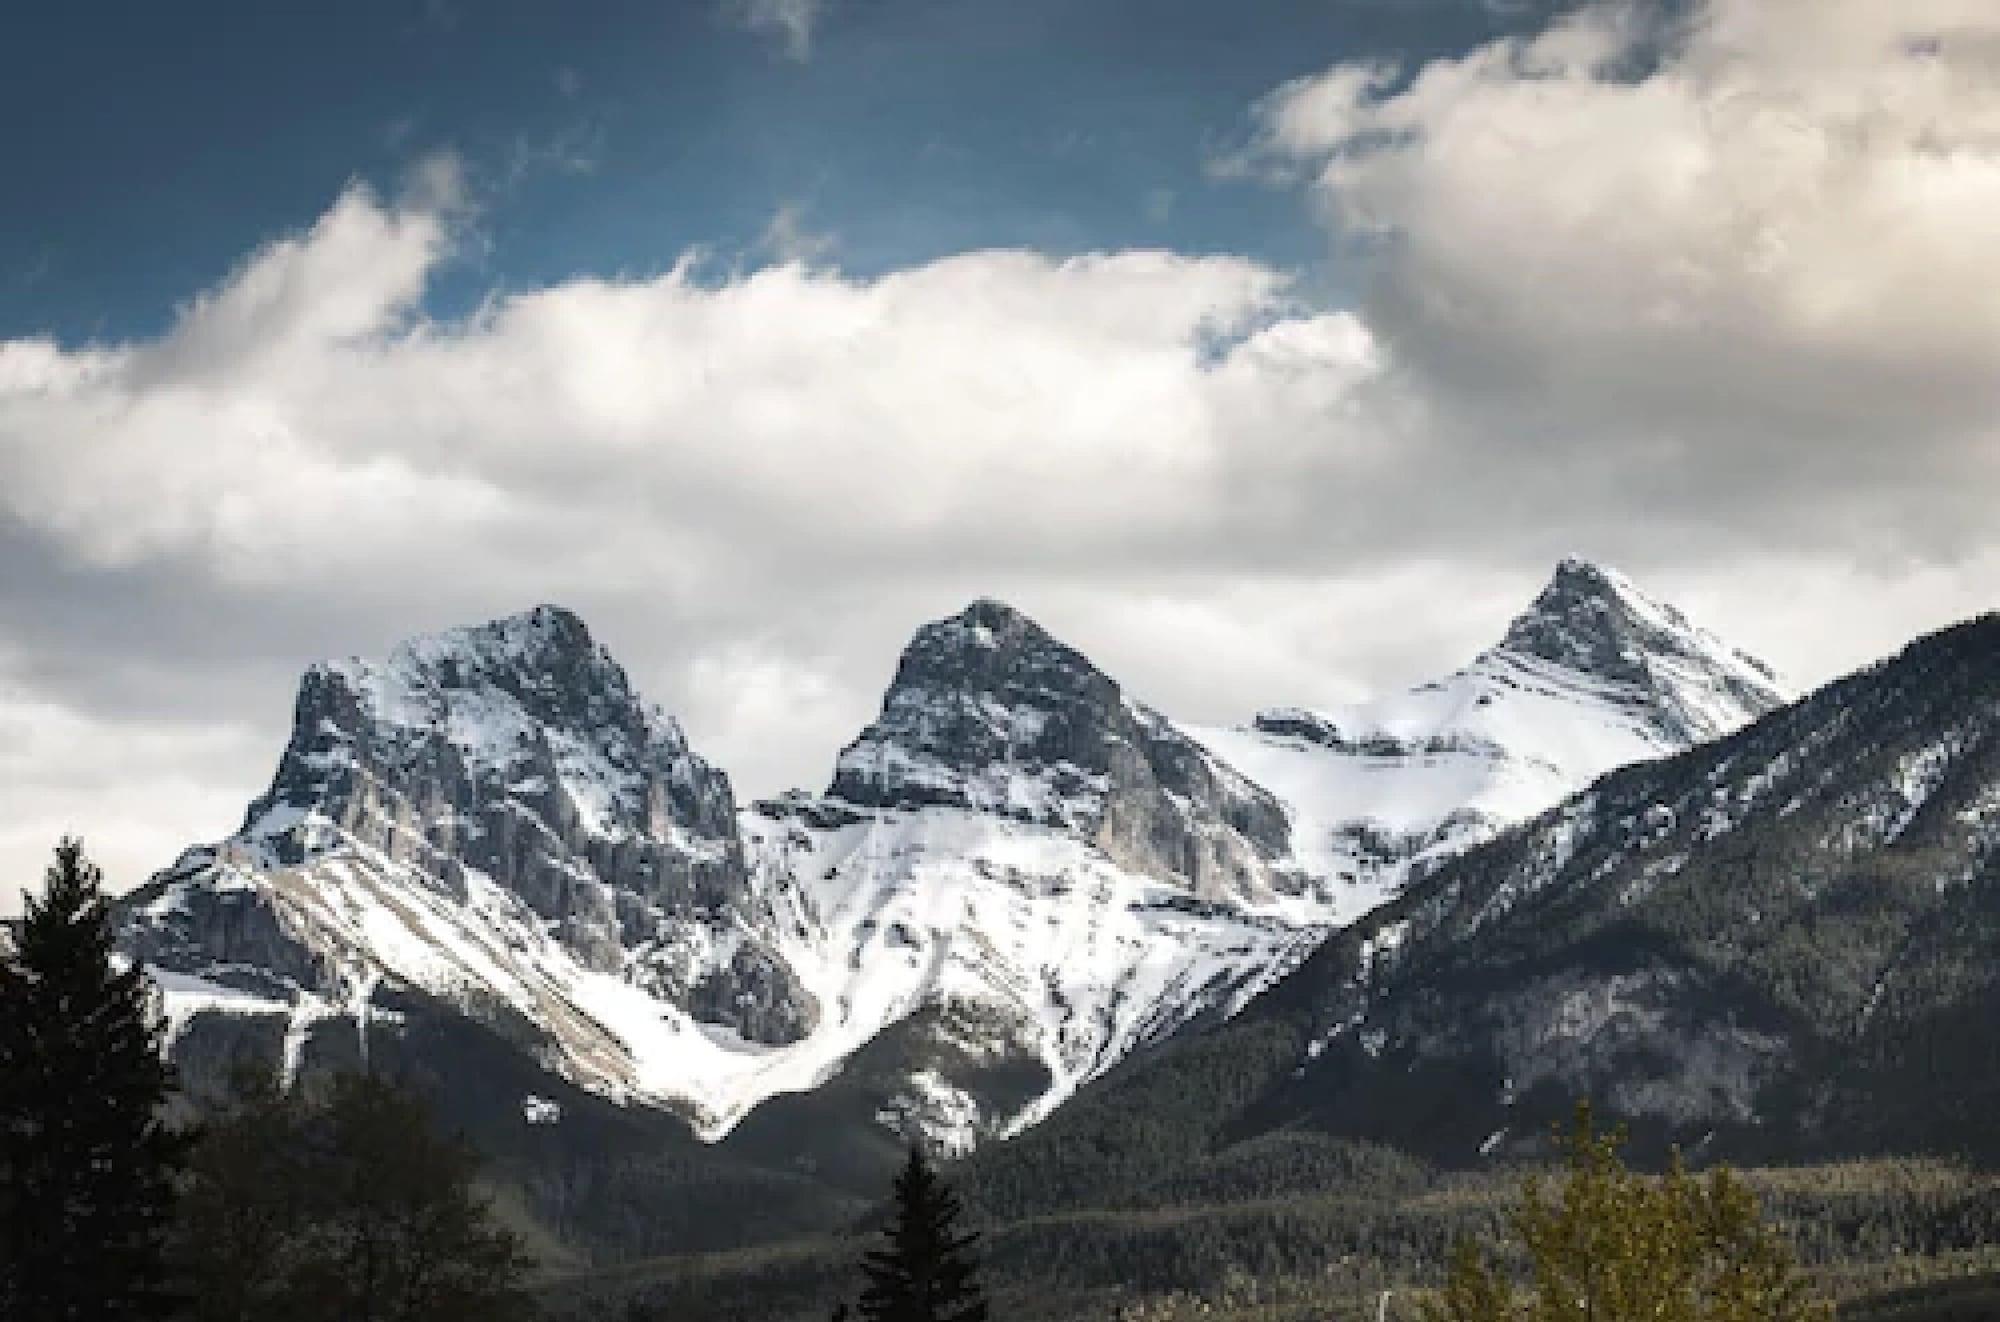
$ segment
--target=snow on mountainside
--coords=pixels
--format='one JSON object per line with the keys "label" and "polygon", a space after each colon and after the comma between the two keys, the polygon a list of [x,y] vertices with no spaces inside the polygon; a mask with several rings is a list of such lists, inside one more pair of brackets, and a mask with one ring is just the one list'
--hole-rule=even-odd
{"label": "snow on mountainside", "polygon": [[[1946,1151],[1991,1161],[2000,1151],[1989,1116],[2000,1097],[2000,989],[1991,954],[2000,940],[2000,616],[1988,615],[1916,640],[1896,656],[1835,682],[1722,741],[1607,776],[1513,834],[1446,867],[1317,957],[1293,989],[1293,1007],[1311,1006],[1313,1039],[1274,1112],[1461,1157],[1541,1135],[1581,1095],[1666,1142],[1763,1159],[1859,1151]],[[1451,1108],[1412,1108],[1409,1097],[1448,1089]]]}
{"label": "snow on mountainside", "polygon": [[1768,675],[1606,572],[1569,562],[1501,644],[1446,682],[1348,713],[1265,713],[1253,730],[1185,733],[1016,610],[985,600],[916,632],[874,722],[842,753],[825,795],[796,792],[738,811],[730,787],[568,612],[551,607],[405,644],[384,664],[349,661],[313,667],[302,681],[292,738],[271,787],[228,841],[190,850],[126,904],[123,944],[157,970],[178,1033],[215,1018],[272,1022],[286,1068],[365,1051],[369,1033],[396,1032],[395,989],[417,990],[520,1043],[548,1068],[605,1096],[677,1110],[703,1138],[720,1139],[774,1096],[846,1092],[848,1112],[952,1148],[1021,1129],[1128,1055],[1197,1018],[1232,1013],[1411,871],[1548,805],[1593,773],[1728,729],[1776,701]]}
{"label": "snow on mountainside", "polygon": [[1567,558],[1529,608],[1513,621],[1501,642],[1444,680],[1341,710],[1271,709],[1259,714],[1250,729],[1189,728],[1190,735],[1288,803],[1301,867],[1333,882],[1325,892],[1335,921],[1349,921],[1396,893],[1408,878],[1535,814],[1614,767],[1669,754],[1730,732],[1781,704],[1785,696],[1771,670],[1687,621],[1676,609],[1647,597],[1622,574]]}
{"label": "snow on mountainside", "polygon": [[167,1012],[180,1025],[201,1012],[285,1013],[290,1065],[317,1025],[340,1020],[366,1033],[376,989],[388,980],[423,989],[486,1019],[515,1014],[545,1037],[548,1059],[578,1081],[616,1095],[692,1103],[701,1124],[704,1098],[685,1098],[685,1077],[753,1074],[761,1047],[799,1040],[813,1028],[819,1010],[769,940],[780,918],[750,893],[728,778],[691,752],[677,724],[634,694],[624,673],[571,613],[545,606],[512,618],[405,643],[384,666],[352,660],[313,667],[301,682],[291,740],[269,791],[251,806],[241,831],[218,845],[191,849],[125,905],[125,948],[168,973]]}
{"label": "snow on mountainside", "polygon": [[[1270,863],[1287,852],[1284,810],[1018,614],[984,602],[917,635],[878,720],[849,751],[825,800],[798,797],[737,816],[726,777],[691,752],[675,723],[642,702],[573,615],[551,608],[406,644],[383,666],[353,661],[315,667],[302,681],[293,736],[272,786],[229,841],[191,850],[127,904],[124,945],[159,970],[175,1022],[222,1014],[283,1017],[286,1066],[312,1059],[314,1036],[394,1030],[374,1002],[381,987],[414,986],[496,1026],[527,1024],[547,1065],[606,1095],[676,1108],[705,1136],[718,1139],[769,1096],[816,1088],[887,1027],[926,1010],[975,1058],[1007,1057],[1040,1074],[1038,1085],[1001,1108],[968,1093],[933,1056],[953,1043],[929,1039],[881,1104],[885,1118],[956,1143],[1025,1122],[1128,1051],[1206,1010],[1229,1007],[1307,954],[1318,933],[1259,905],[1291,881]],[[1000,751],[981,722],[1006,707],[1008,730],[1041,732]],[[855,770],[872,757],[875,768],[923,765],[927,781]],[[978,799],[972,785],[1008,786],[1004,805]]]}
{"label": "snow on mountainside", "polygon": [[[775,886],[799,891],[818,920],[814,941],[799,951],[806,982],[827,1009],[826,1041],[839,1044],[834,1060],[893,1024],[916,1024],[877,1105],[877,1118],[954,1150],[1025,1127],[1131,1052],[1207,1012],[1230,1012],[1309,955],[1324,931],[1252,905],[1201,902],[1181,883],[1127,870],[1093,845],[1059,828],[946,806],[858,810],[833,800],[795,796],[763,804],[746,822],[753,851]],[[1008,1065],[1031,1080],[996,1098],[980,1078]]]}
{"label": "snow on mountainside", "polygon": [[[957,1146],[1029,1123],[1124,1056],[1202,1014],[1228,1011],[1308,954],[1324,930],[1289,857],[1289,831],[1283,805],[1208,754],[1089,662],[1010,607],[985,600],[920,630],[904,653],[878,718],[841,755],[827,796],[781,798],[746,816],[746,834],[773,887],[808,895],[832,958],[805,979],[836,1022],[876,1028],[928,1009],[937,1021],[911,1044],[907,1081],[883,1100],[886,1116],[910,1118],[935,1139]],[[1038,1083],[1006,1104],[984,1094],[966,1077],[1003,1060],[1035,1072]]]}

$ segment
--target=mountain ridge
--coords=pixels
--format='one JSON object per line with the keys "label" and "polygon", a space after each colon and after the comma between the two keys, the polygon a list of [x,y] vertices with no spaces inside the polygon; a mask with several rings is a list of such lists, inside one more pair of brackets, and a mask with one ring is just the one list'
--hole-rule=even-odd
{"label": "mountain ridge", "polygon": [[[2000,935],[2000,615],[1988,614],[1932,634],[1733,733],[1671,757],[1619,768],[1517,828],[1447,864],[1330,940],[1229,1024],[1179,1038],[1082,1095],[1040,1129],[975,1156],[971,1179],[994,1216],[1032,1215],[1072,1195],[1140,1201],[1183,1166],[1248,1143],[1312,1133],[1373,1140],[1461,1168],[1533,1153],[1581,1095],[1630,1131],[1639,1154],[1748,1162],[1927,1151],[1987,1163],[2000,1159],[1988,1118],[2000,1095],[2000,981],[1989,955]],[[1142,1143],[1125,1138],[1126,1115],[1148,1115]]]}
{"label": "mountain ridge", "polygon": [[[1193,1026],[1225,1021],[1310,957],[1325,935],[1464,848],[1602,766],[1566,765],[1499,806],[1448,803],[1422,849],[1390,837],[1366,885],[1332,873],[1305,840],[1327,809],[1237,763],[1214,731],[1185,731],[1012,607],[987,599],[915,631],[874,719],[843,752],[823,794],[795,791],[746,805],[569,611],[550,606],[406,642],[381,663],[346,660],[309,668],[274,783],[228,840],[189,850],[123,907],[126,949],[159,971],[178,1050],[214,1052],[254,1039],[294,1072],[397,1048],[398,1035],[495,1034],[521,1054],[519,1120],[565,1085],[569,1115],[590,1114],[573,1089],[677,1115],[720,1161],[774,1171],[884,1162],[904,1138],[958,1153],[1041,1124],[1075,1093]],[[1540,711],[1594,750],[1588,728],[1610,721],[1653,731],[1640,752],[1670,749],[1678,738],[1666,697],[1544,663]],[[1441,756],[1523,761],[1498,738],[1435,724],[1431,743],[1369,762],[1369,775],[1431,777]],[[1528,685],[1481,676],[1492,697],[1473,714],[1511,711]],[[1336,751],[1266,729],[1290,756]],[[1462,788],[1447,778],[1424,792],[1446,801]],[[451,1102],[491,1112],[495,1098]]]}

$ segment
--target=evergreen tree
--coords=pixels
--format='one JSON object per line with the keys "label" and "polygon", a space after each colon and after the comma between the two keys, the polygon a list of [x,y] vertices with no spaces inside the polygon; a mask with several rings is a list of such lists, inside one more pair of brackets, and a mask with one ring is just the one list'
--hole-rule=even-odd
{"label": "evergreen tree", "polygon": [[317,1192],[307,1163],[307,1107],[271,1069],[244,1063],[231,1073],[229,1095],[215,1104],[190,1155],[175,1256],[178,1275],[191,1293],[190,1322],[251,1322],[289,1315],[291,1286]]}
{"label": "evergreen tree", "polygon": [[1831,1309],[1812,1298],[1787,1246],[1764,1222],[1755,1196],[1725,1168],[1702,1180],[1690,1176],[1677,1161],[1660,1179],[1627,1171],[1618,1157],[1620,1139],[1596,1132],[1588,1105],[1579,1107],[1574,1129],[1561,1139],[1569,1161],[1568,1178],[1552,1197],[1532,1179],[1513,1221],[1533,1279],[1527,1297],[1520,1297],[1474,1247],[1459,1245],[1445,1290],[1423,1310],[1428,1322],[1831,1322]]}
{"label": "evergreen tree", "polygon": [[28,896],[25,917],[15,925],[10,949],[0,949],[0,1316],[12,1322],[111,1322],[165,1316],[174,1304],[166,1288],[165,1245],[173,1209],[175,1173],[184,1155],[185,1141],[166,1125],[162,1111],[175,1084],[162,1055],[162,1031],[141,969],[114,965],[108,903],[101,892],[101,876],[74,839],[60,843],[40,896]]}
{"label": "evergreen tree", "polygon": [[894,1183],[894,1221],[886,1231],[886,1246],[866,1254],[861,1267],[867,1282],[859,1299],[859,1314],[867,1322],[985,1322],[989,1312],[971,1251],[977,1236],[958,1229],[962,1205],[918,1149],[913,1147],[908,1162]]}
{"label": "evergreen tree", "polygon": [[468,1146],[439,1132],[421,1098],[376,1075],[339,1075],[318,1102],[288,1091],[267,1073],[240,1072],[231,1099],[209,1124],[190,1164],[181,1263],[195,1295],[194,1322],[255,1322],[279,1316],[294,1322],[510,1322],[533,1315],[523,1282],[529,1264],[515,1237],[497,1225],[475,1186],[477,1158]]}

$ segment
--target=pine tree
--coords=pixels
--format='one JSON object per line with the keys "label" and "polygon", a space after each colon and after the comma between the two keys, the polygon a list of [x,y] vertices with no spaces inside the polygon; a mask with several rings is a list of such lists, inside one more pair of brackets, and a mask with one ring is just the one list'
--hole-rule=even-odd
{"label": "pine tree", "polygon": [[178,1276],[191,1294],[188,1322],[253,1322],[288,1315],[292,1302],[287,1296],[318,1192],[306,1137],[309,1112],[303,1097],[287,1089],[276,1071],[244,1061],[231,1070],[229,1094],[209,1108],[199,1137],[190,1154],[180,1209],[181,1230],[175,1255]]}
{"label": "pine tree", "polygon": [[498,1224],[476,1187],[477,1159],[470,1146],[439,1131],[422,1099],[378,1075],[343,1075],[333,1078],[321,1100],[288,1090],[270,1073],[238,1071],[231,1098],[210,1120],[190,1164],[180,1262],[195,1296],[191,1322],[256,1322],[273,1317],[295,1322],[514,1322],[534,1313],[523,1283],[530,1264],[515,1237]]}
{"label": "pine tree", "polygon": [[861,1267],[867,1282],[859,1301],[859,1315],[868,1322],[985,1322],[989,1313],[971,1250],[978,1236],[957,1229],[962,1207],[956,1195],[945,1185],[919,1149],[914,1148],[894,1184],[895,1220],[886,1232],[887,1246],[866,1254]]}
{"label": "pine tree", "polygon": [[40,896],[28,896],[25,917],[15,925],[11,950],[0,950],[0,1316],[12,1322],[116,1322],[165,1316],[174,1306],[166,1285],[165,1244],[173,1209],[174,1179],[186,1142],[167,1126],[162,1112],[175,1084],[162,1055],[162,1027],[151,1009],[150,990],[139,967],[114,964],[109,910],[98,872],[75,839],[60,843]]}

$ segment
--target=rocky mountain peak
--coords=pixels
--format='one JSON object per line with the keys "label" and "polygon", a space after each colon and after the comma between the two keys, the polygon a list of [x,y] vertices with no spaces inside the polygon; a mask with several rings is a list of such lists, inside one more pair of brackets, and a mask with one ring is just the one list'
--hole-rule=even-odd
{"label": "rocky mountain peak", "polygon": [[[387,894],[407,887],[446,907],[442,923],[485,934],[496,902],[547,934],[583,969],[624,979],[694,1015],[764,1041],[788,1041],[802,1032],[815,1010],[775,956],[745,935],[739,916],[750,886],[729,779],[690,748],[678,724],[636,694],[625,672],[573,612],[542,606],[483,624],[410,639],[381,663],[354,658],[312,666],[301,680],[290,739],[269,789],[249,807],[243,828],[228,842],[193,850],[162,878],[179,893],[166,929],[136,932],[134,945],[151,957],[198,963],[226,955],[232,938],[201,923],[232,870],[313,878],[298,894],[365,874]],[[359,975],[321,965],[314,994],[339,995]]]}
{"label": "rocky mountain peak", "polygon": [[628,689],[622,671],[591,635],[585,622],[575,613],[560,605],[543,604],[478,625],[455,628],[407,639],[392,651],[391,669],[430,674],[443,684],[460,685],[478,681],[501,684],[517,683],[528,677],[589,673]]}
{"label": "rocky mountain peak", "polygon": [[1674,606],[1650,596],[1620,572],[1576,557],[1566,557],[1528,608],[1512,621],[1494,656],[1545,663],[1626,689],[1637,702],[1658,709],[1675,735],[1691,739],[1711,738],[1782,703],[1785,696],[1773,669],[1694,624]]}
{"label": "rocky mountain peak", "polygon": [[1252,894],[1267,887],[1266,864],[1287,854],[1289,826],[1277,799],[1218,762],[1159,714],[1127,697],[1110,676],[1019,611],[983,598],[954,615],[921,627],[905,650],[876,720],[841,754],[828,795],[851,804],[884,809],[950,806],[1073,831],[1095,841],[1126,865],[1204,890]]}
{"label": "rocky mountain peak", "polygon": [[920,626],[902,655],[890,693],[948,688],[968,692],[981,692],[1006,701],[1048,702],[1058,694],[1082,695],[1087,689],[1106,701],[1117,693],[1117,686],[1081,654],[1063,644],[1022,612],[1000,601],[983,597],[952,616]]}
{"label": "rocky mountain peak", "polygon": [[544,605],[478,625],[406,639],[381,663],[352,658],[315,665],[306,683],[349,689],[370,719],[385,727],[426,728],[446,719],[455,742],[472,743],[492,733],[470,719],[472,707],[505,707],[527,722],[584,734],[621,726],[673,744],[685,745],[677,725],[656,708],[639,701],[623,668],[591,635],[581,618],[563,607]]}
{"label": "rocky mountain peak", "polygon": [[[1049,821],[1069,821],[1072,797],[1087,795],[1091,768],[1103,762],[1102,729],[1124,706],[1118,684],[1023,614],[997,601],[979,600],[952,616],[921,626],[905,648],[877,719],[842,753],[829,794],[868,807],[949,804]],[[1044,791],[1035,802],[1021,796],[1029,790]]]}
{"label": "rocky mountain peak", "polygon": [[425,795],[458,786],[476,804],[529,803],[563,835],[578,832],[610,838],[688,831],[726,853],[734,839],[734,804],[726,776],[692,753],[677,722],[636,695],[624,670],[573,612],[545,605],[489,622],[409,639],[381,663],[354,658],[312,666],[301,683],[290,744],[270,793],[252,807],[248,826],[275,807],[327,810],[341,805],[358,788],[352,772],[362,768],[379,784]]}

